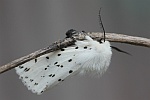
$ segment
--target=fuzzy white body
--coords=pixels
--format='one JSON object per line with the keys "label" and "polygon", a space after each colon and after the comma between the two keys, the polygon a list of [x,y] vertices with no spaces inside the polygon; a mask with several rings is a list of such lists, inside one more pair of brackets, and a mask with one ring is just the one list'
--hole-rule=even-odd
{"label": "fuzzy white body", "polygon": [[34,93],[41,94],[46,90],[49,88],[51,88],[61,82],[68,77],[78,74],[85,74],[100,75],[106,71],[110,63],[112,53],[110,45],[111,44],[107,41],[100,43],[94,40],[88,36],[86,36],[86,40],[83,41],[79,41],[75,42],[75,45],[65,48],[62,49],[42,56],[30,61],[22,65],[15,68],[18,75],[19,75],[23,82],[28,88],[30,90]]}

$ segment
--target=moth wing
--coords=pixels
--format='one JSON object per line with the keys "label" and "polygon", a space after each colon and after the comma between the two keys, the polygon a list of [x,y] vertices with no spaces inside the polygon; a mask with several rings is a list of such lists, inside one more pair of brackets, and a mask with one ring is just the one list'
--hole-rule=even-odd
{"label": "moth wing", "polygon": [[51,88],[61,82],[66,78],[69,76],[75,75],[76,74],[80,72],[79,68],[80,69],[84,60],[79,60],[79,56],[86,50],[82,49],[74,49],[77,47],[70,47],[50,53],[37,58],[30,61],[22,65],[15,68],[17,73],[20,77],[21,80],[22,78],[22,82],[28,87],[28,90],[30,90],[34,93],[41,94],[46,90],[49,88]]}
{"label": "moth wing", "polygon": [[[32,60],[15,68],[17,73],[20,77],[18,78],[22,79],[22,81],[28,88],[30,90],[34,93],[41,94],[46,90],[49,88],[51,88],[61,82],[65,80],[64,79],[70,76],[77,74],[81,72],[82,73],[84,69],[81,68],[92,67],[94,62],[91,62],[94,57],[99,54],[92,48],[95,48],[95,41],[93,46],[93,44],[90,44],[94,41],[88,36],[86,36],[86,40],[84,41],[77,41],[74,46],[65,48],[60,50],[49,53]],[[89,63],[87,62],[88,60],[89,62]]]}

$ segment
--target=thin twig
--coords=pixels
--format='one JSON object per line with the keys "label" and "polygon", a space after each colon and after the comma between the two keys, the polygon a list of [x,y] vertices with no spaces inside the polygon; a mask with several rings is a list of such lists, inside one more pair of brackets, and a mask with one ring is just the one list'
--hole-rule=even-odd
{"label": "thin twig", "polygon": [[[150,49],[150,39],[141,37],[133,36],[126,35],[122,34],[114,33],[106,33],[106,39],[111,42],[116,42],[130,44],[140,46],[149,47]],[[93,38],[95,39],[99,39],[99,37],[96,36],[99,36],[100,33],[91,32],[87,34],[89,35]],[[101,34],[100,38],[102,35],[102,32]]]}
{"label": "thin twig", "polygon": [[[69,46],[74,44],[75,40],[75,39],[83,40],[85,35],[86,34],[92,37],[93,39],[98,40],[103,37],[103,33],[95,32],[89,32],[82,34],[80,33],[82,32],[78,32],[72,36],[76,39],[71,38],[66,38],[60,41],[58,41],[47,47],[34,52],[28,55],[15,60],[7,64],[0,67],[0,74],[7,71],[20,65],[27,62],[40,56],[51,52],[54,51],[55,51],[61,48]],[[113,42],[125,43],[135,45],[141,46],[148,47],[150,48],[150,39],[139,37],[125,35],[121,34],[111,33],[106,33],[106,40]]]}

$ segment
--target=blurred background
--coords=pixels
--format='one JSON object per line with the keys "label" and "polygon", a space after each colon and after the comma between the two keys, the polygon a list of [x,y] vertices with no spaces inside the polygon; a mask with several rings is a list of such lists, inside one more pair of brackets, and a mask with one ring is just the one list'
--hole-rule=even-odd
{"label": "blurred background", "polygon": [[[101,31],[98,20],[98,12],[100,7],[102,7],[101,15],[104,26],[106,32],[111,32],[120,33],[128,35],[138,36],[150,38],[150,0],[0,0],[0,66],[8,63],[11,61],[45,47],[57,40],[65,38],[65,32],[70,29],[74,29],[79,31],[83,30],[87,32],[96,32]],[[116,46],[121,49],[131,53],[131,56],[121,53],[114,51],[113,52],[112,60],[109,68],[105,74],[100,78],[95,78],[87,76],[76,76],[67,80],[58,86],[46,92],[39,96],[28,91],[27,89],[18,78],[18,76],[13,69],[4,73],[0,75],[0,100],[150,100],[150,49],[148,48],[124,44],[112,43],[112,45]]]}

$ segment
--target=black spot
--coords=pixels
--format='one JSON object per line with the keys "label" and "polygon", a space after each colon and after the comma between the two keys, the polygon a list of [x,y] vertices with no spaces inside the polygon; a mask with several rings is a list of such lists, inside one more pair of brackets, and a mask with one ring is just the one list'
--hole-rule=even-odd
{"label": "black spot", "polygon": [[48,76],[51,77],[53,75],[51,74]]}
{"label": "black spot", "polygon": [[24,71],[26,72],[30,70],[30,68],[25,68]]}
{"label": "black spot", "polygon": [[25,68],[23,66],[19,66],[20,69]]}
{"label": "black spot", "polygon": [[56,65],[58,67],[61,65]]}
{"label": "black spot", "polygon": [[47,76],[51,77],[54,77],[56,75],[54,74],[51,74]]}
{"label": "black spot", "polygon": [[49,59],[48,55],[46,58],[47,59]]}
{"label": "black spot", "polygon": [[50,67],[48,64],[47,67]]}
{"label": "black spot", "polygon": [[33,84],[36,85],[38,85],[38,83]]}
{"label": "black spot", "polygon": [[54,77],[56,75],[54,74],[51,76]]}
{"label": "black spot", "polygon": [[55,65],[59,62],[55,62],[54,65]]}
{"label": "black spot", "polygon": [[37,61],[37,59],[35,59],[35,64]]}
{"label": "black spot", "polygon": [[75,49],[78,49],[78,47],[75,47]]}
{"label": "black spot", "polygon": [[64,81],[63,79],[62,81]]}
{"label": "black spot", "polygon": [[69,59],[68,62],[71,62],[72,60],[73,59]]}
{"label": "black spot", "polygon": [[87,46],[85,46],[84,49],[87,49]]}
{"label": "black spot", "polygon": [[30,79],[30,82],[33,82],[33,79]]}
{"label": "black spot", "polygon": [[61,79],[58,79],[58,81],[61,81]]}
{"label": "black spot", "polygon": [[47,68],[44,69],[47,70]]}
{"label": "black spot", "polygon": [[26,75],[25,78],[28,78]]}
{"label": "black spot", "polygon": [[42,76],[40,77],[44,77],[46,76]]}
{"label": "black spot", "polygon": [[44,91],[41,91],[42,94]]}
{"label": "black spot", "polygon": [[59,66],[62,68],[63,66],[64,65]]}
{"label": "black spot", "polygon": [[72,73],[74,71],[70,70],[69,73]]}
{"label": "black spot", "polygon": [[61,51],[65,51],[66,50],[62,48]]}
{"label": "black spot", "polygon": [[19,77],[22,79],[23,79],[23,77]]}
{"label": "black spot", "polygon": [[58,54],[59,57],[61,54]]}

